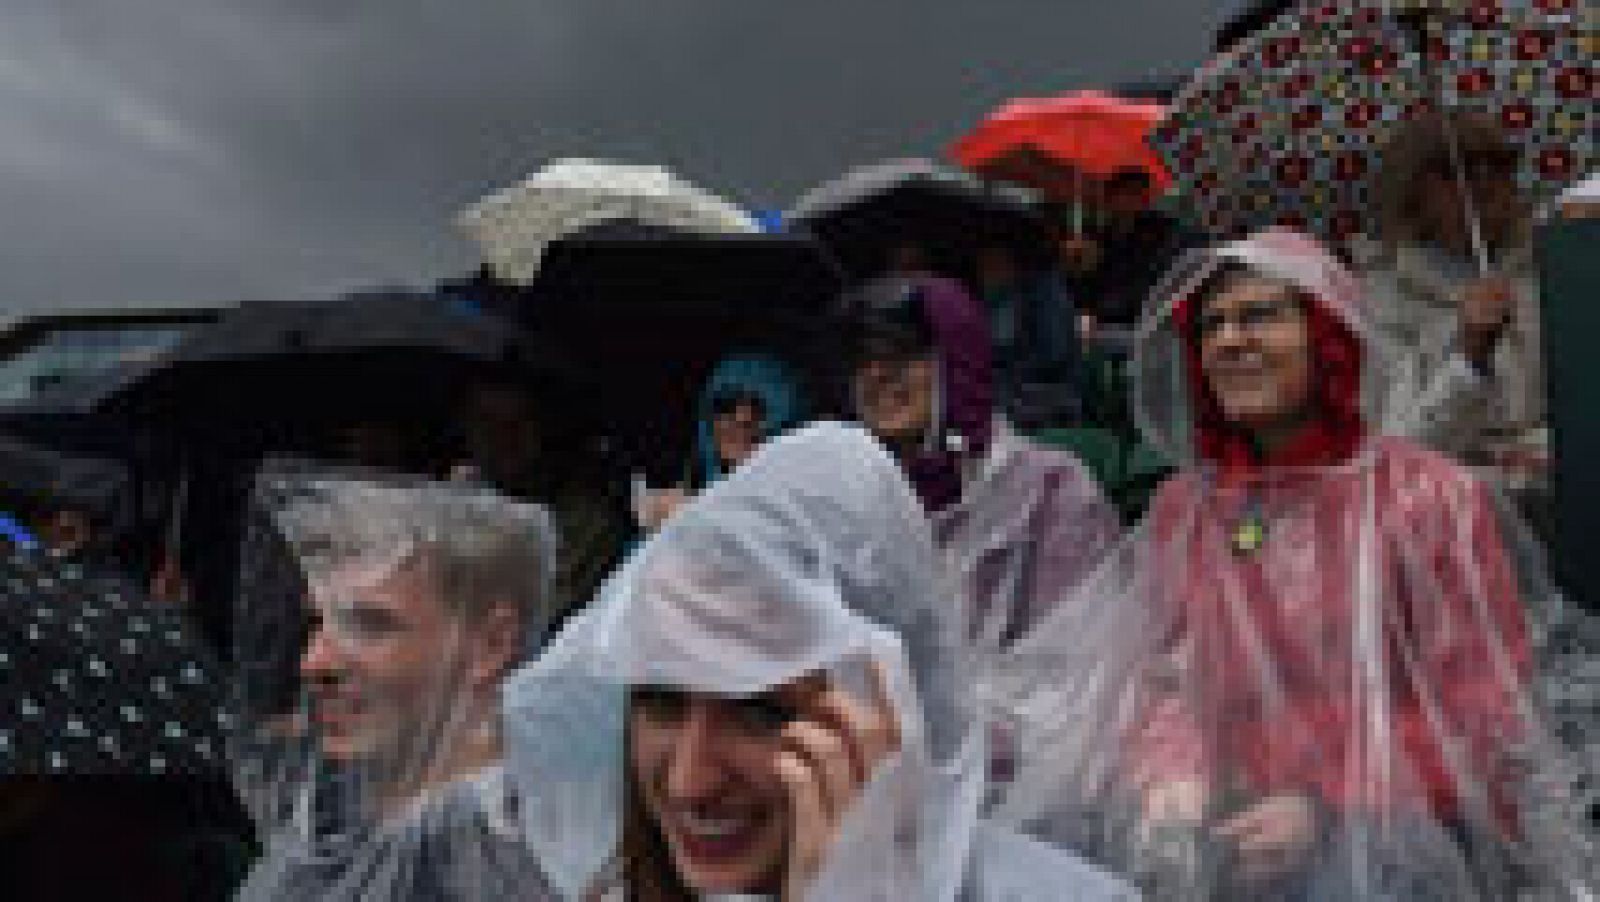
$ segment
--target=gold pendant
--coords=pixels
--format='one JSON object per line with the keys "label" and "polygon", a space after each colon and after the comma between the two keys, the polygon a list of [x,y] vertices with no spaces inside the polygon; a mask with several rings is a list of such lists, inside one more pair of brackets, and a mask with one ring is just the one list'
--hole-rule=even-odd
{"label": "gold pendant", "polygon": [[1266,539],[1266,531],[1265,524],[1257,513],[1252,512],[1238,523],[1232,535],[1232,547],[1236,554],[1249,554],[1260,550]]}

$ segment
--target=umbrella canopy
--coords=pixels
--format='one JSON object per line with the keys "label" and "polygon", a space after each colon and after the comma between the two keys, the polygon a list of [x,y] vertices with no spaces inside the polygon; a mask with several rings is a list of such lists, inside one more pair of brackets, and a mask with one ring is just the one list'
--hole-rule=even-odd
{"label": "umbrella canopy", "polygon": [[388,417],[442,427],[452,421],[461,390],[472,378],[508,374],[541,384],[573,378],[573,371],[555,348],[537,343],[520,326],[465,303],[429,294],[364,295],[336,301],[246,303],[190,336],[168,356],[103,402],[108,409],[138,414],[215,433],[215,423],[244,419],[279,432],[295,424]]}
{"label": "umbrella canopy", "polygon": [[525,286],[535,278],[552,243],[586,227],[613,220],[641,221],[687,231],[714,234],[759,232],[761,226],[740,208],[687,182],[663,168],[583,159],[563,159],[552,163],[521,182],[478,201],[457,217],[457,225],[478,245],[495,276],[504,281]]}
{"label": "umbrella canopy", "polygon": [[737,352],[768,352],[792,362],[810,380],[809,395],[826,399],[834,393],[822,346],[842,280],[835,262],[817,241],[800,233],[703,235],[643,223],[618,221],[584,230],[552,245],[537,279],[514,303],[516,316],[559,343],[595,379],[598,404],[612,424],[611,434],[639,440],[634,454],[650,472],[675,472],[689,451],[696,394],[718,360]]}
{"label": "umbrella canopy", "polygon": [[783,216],[791,229],[813,233],[837,256],[852,280],[862,280],[886,273],[896,249],[907,244],[919,247],[942,274],[960,277],[971,276],[973,255],[985,245],[1007,247],[1029,259],[1046,259],[1049,254],[1048,233],[1031,192],[1013,185],[986,183],[969,174],[923,159],[900,159],[859,167],[804,194]]}
{"label": "umbrella canopy", "polygon": [[1166,113],[1162,104],[1126,99],[1099,91],[1079,91],[1057,97],[1013,99],[995,111],[949,149],[951,158],[958,164],[982,175],[1022,182],[1050,196],[1054,187],[1079,177],[1105,178],[1127,169],[1146,173],[1156,194],[1165,191],[1171,180],[1161,159],[1145,139]]}
{"label": "umbrella canopy", "polygon": [[1375,234],[1376,180],[1382,154],[1405,124],[1445,108],[1448,119],[1465,114],[1497,123],[1520,151],[1517,180],[1531,206],[1539,207],[1594,164],[1593,51],[1596,21],[1593,6],[1562,0],[1510,0],[1498,3],[1362,0],[1348,3],[1313,3],[1276,18],[1228,56],[1202,70],[1184,90],[1153,139],[1175,175],[1178,189],[1210,231],[1233,236],[1276,223],[1310,230],[1337,244],[1358,233]]}
{"label": "umbrella canopy", "polygon": [[0,559],[0,696],[7,712],[0,720],[0,775],[213,775],[221,772],[224,733],[229,723],[214,669],[177,610],[155,607],[121,579],[40,553],[17,552]]}

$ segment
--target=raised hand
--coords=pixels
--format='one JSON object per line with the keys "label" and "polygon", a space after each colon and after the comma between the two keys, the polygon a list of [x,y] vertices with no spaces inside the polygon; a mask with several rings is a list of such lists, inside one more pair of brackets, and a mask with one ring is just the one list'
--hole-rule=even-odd
{"label": "raised hand", "polygon": [[836,686],[827,686],[802,701],[798,716],[783,728],[775,769],[788,793],[790,804],[789,852],[782,896],[783,902],[799,902],[814,879],[842,821],[879,764],[899,749],[901,732],[880,671],[874,665],[869,698],[861,699]]}

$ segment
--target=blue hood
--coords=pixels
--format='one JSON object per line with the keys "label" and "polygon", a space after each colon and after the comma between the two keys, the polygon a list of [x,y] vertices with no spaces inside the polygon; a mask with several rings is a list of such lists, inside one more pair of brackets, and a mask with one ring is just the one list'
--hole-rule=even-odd
{"label": "blue hood", "polygon": [[764,412],[763,433],[765,438],[771,438],[800,424],[807,415],[799,381],[791,367],[778,359],[764,355],[740,355],[724,359],[716,366],[702,391],[697,405],[695,447],[695,477],[699,487],[710,485],[725,475],[716,455],[712,427],[714,399],[732,394],[749,394],[760,398]]}

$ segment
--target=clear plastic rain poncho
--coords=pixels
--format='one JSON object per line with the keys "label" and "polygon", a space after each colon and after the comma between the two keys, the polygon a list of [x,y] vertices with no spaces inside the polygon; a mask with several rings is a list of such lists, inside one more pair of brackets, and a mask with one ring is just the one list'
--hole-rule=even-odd
{"label": "clear plastic rain poncho", "polygon": [[[568,623],[543,654],[512,678],[505,693],[510,770],[518,787],[528,845],[563,899],[693,899],[731,892],[787,900],[1130,899],[1129,886],[1055,848],[980,824],[978,810],[985,782],[985,715],[975,707],[958,601],[945,584],[923,508],[888,453],[862,430],[829,422],[773,440],[735,472],[690,502],[614,577],[594,606]],[[862,707],[887,712],[899,739],[862,778],[804,881],[731,887],[707,885],[679,866],[708,842],[738,849],[775,817],[785,837],[779,861],[792,868],[801,831],[795,803],[749,803],[780,737],[799,722],[816,729],[803,708],[781,713],[772,722],[750,723],[766,700],[818,679]],[[658,700],[665,695],[743,710],[738,733],[688,733],[695,764],[674,756],[672,767],[713,768],[706,796],[687,812],[659,803],[663,776],[650,762]]]}
{"label": "clear plastic rain poncho", "polygon": [[548,587],[556,541],[547,511],[473,487],[384,477],[308,472],[287,465],[258,479],[242,567],[237,629],[237,698],[244,724],[232,745],[238,790],[256,823],[264,851],[238,897],[247,900],[534,900],[545,898],[542,879],[522,846],[514,796],[504,773],[498,713],[500,683],[535,650],[553,615]]}
{"label": "clear plastic rain poncho", "polygon": [[[1593,899],[1600,860],[1586,812],[1596,798],[1594,754],[1565,746],[1560,713],[1547,702],[1543,670],[1557,651],[1570,663],[1596,646],[1562,619],[1571,610],[1545,576],[1538,549],[1493,492],[1464,468],[1408,441],[1377,434],[1364,424],[1388,421],[1362,399],[1387,393],[1394,358],[1367,327],[1358,283],[1332,255],[1297,233],[1274,230],[1197,255],[1179,267],[1140,329],[1134,398],[1147,437],[1184,466],[1160,491],[1144,521],[1059,614],[1030,632],[987,685],[1017,730],[1019,773],[992,815],[1070,845],[1137,878],[1154,899],[1408,900]],[[1200,371],[1197,320],[1211,294],[1238,269],[1287,285],[1302,314],[1311,362],[1312,405],[1299,431],[1263,459],[1226,416]],[[1239,319],[1269,315],[1239,308]]]}

